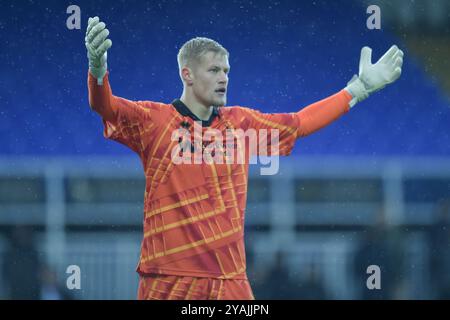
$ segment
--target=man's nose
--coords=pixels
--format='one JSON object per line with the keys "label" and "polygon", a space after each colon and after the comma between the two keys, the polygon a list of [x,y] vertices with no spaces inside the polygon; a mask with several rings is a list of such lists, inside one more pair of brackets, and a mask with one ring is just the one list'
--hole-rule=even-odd
{"label": "man's nose", "polygon": [[228,76],[225,72],[221,72],[221,74],[219,80],[220,83],[223,84],[228,82]]}

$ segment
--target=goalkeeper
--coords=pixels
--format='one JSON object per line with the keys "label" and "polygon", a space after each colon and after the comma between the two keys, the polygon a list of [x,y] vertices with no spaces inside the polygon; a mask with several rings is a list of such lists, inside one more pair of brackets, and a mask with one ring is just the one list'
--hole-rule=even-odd
{"label": "goalkeeper", "polygon": [[[137,270],[140,276],[138,299],[255,299],[247,277],[244,242],[244,218],[247,192],[248,160],[249,155],[289,155],[297,139],[308,135],[328,125],[375,92],[398,79],[401,73],[404,52],[393,45],[376,63],[372,63],[370,48],[364,47],[361,52],[359,71],[341,91],[292,113],[262,113],[252,108],[237,106],[225,106],[230,70],[228,51],[216,41],[206,38],[194,38],[184,44],[178,54],[178,64],[180,77],[183,83],[183,91],[181,97],[169,103],[146,101],[132,101],[113,95],[109,81],[107,62],[107,51],[112,45],[106,25],[97,18],[89,18],[85,40],[89,61],[88,83],[90,107],[101,116],[104,128],[103,136],[126,145],[139,156],[143,165],[146,182],[144,197],[143,223],[144,227],[139,262]],[[173,135],[181,128],[195,136],[195,125],[200,126],[202,132],[212,129],[225,135],[231,129],[275,131],[279,134],[266,139],[271,151],[245,147],[245,163],[204,162],[175,164],[173,160],[173,152],[180,143],[185,142],[184,138],[173,139]],[[190,145],[194,152],[198,146]],[[203,144],[200,149],[208,150]]]}

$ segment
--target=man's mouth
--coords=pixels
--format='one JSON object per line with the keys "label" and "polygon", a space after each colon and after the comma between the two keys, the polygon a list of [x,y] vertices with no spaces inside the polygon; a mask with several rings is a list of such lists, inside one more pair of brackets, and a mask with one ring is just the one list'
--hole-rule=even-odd
{"label": "man's mouth", "polygon": [[225,95],[226,91],[226,90],[225,88],[221,88],[214,91],[220,95]]}

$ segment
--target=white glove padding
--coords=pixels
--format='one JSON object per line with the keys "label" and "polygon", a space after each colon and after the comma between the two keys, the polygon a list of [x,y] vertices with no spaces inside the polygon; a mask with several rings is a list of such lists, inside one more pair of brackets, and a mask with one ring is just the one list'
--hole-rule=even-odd
{"label": "white glove padding", "polygon": [[357,103],[367,98],[370,94],[383,88],[387,85],[397,80],[401,75],[403,60],[403,51],[399,49],[395,44],[374,64],[371,63],[371,56],[372,50],[368,47],[362,47],[359,65],[359,76],[354,76],[347,85],[346,89],[353,97],[353,98],[349,105],[352,107]]}
{"label": "white glove padding", "polygon": [[96,78],[99,85],[103,85],[103,77],[105,76],[107,69],[107,51],[112,45],[112,41],[108,39],[109,31],[106,27],[105,23],[101,22],[97,16],[93,18],[89,18],[88,25],[85,38],[85,43],[87,50],[87,55],[89,59],[89,69],[92,75]]}

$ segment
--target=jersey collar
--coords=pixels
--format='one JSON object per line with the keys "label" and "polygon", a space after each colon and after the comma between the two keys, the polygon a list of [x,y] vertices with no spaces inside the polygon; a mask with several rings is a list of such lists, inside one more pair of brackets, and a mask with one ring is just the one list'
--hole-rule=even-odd
{"label": "jersey collar", "polygon": [[212,114],[211,114],[209,119],[207,120],[202,120],[197,117],[180,99],[176,99],[174,100],[173,100],[172,104],[176,109],[182,116],[188,116],[195,121],[201,121],[202,123],[202,127],[205,127],[210,126],[216,117],[219,116],[219,111],[217,106],[214,106],[213,109]]}

